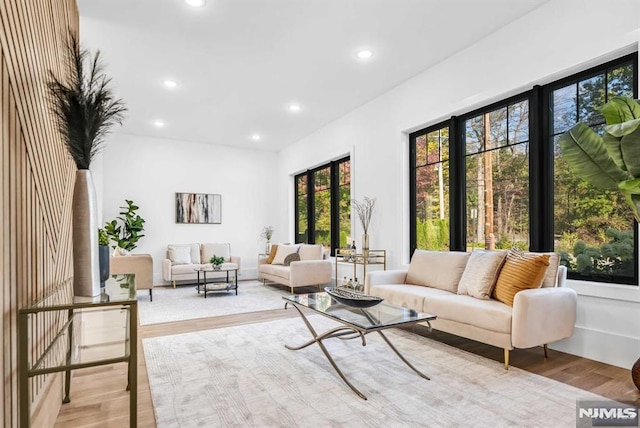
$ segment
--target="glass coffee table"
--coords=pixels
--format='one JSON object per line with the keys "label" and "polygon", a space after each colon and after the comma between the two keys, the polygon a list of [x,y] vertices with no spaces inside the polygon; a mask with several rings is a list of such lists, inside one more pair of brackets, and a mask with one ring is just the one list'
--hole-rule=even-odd
{"label": "glass coffee table", "polygon": [[[361,339],[362,346],[366,346],[366,335],[376,331],[405,364],[422,377],[429,380],[429,378],[414,367],[392,344],[382,331],[386,329],[411,325],[425,322],[431,331],[430,321],[435,320],[436,316],[382,302],[367,308],[360,308],[336,302],[327,292],[283,296],[286,309],[289,304],[297,310],[312,335],[312,339],[298,346],[284,345],[289,350],[299,350],[316,343],[320,348],[342,380],[361,398],[367,399],[346,377],[337,365],[322,342],[327,339],[333,338],[348,339]],[[307,309],[343,324],[318,334],[309,321],[302,308]]]}

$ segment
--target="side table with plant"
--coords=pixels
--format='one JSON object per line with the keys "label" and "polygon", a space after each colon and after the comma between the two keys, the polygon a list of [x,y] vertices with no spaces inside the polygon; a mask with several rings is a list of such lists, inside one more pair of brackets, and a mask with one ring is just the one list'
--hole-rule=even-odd
{"label": "side table with plant", "polygon": [[265,254],[269,254],[271,249],[271,240],[273,236],[275,230],[273,226],[264,226],[260,236],[261,239],[265,240]]}

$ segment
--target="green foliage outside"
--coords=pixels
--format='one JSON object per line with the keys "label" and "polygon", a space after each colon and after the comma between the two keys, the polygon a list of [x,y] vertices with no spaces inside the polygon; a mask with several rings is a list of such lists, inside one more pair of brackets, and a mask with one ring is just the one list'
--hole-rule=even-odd
{"label": "green foliage outside", "polygon": [[417,219],[416,223],[417,229],[417,248],[421,249],[438,250],[449,250],[449,223],[448,219],[424,220]]}
{"label": "green foliage outside", "polygon": [[111,240],[115,242],[114,248],[118,247],[126,250],[131,251],[137,247],[137,242],[144,236],[143,233],[145,220],[136,212],[140,208],[130,200],[125,200],[127,206],[121,208],[120,216],[110,222],[106,222],[104,229]]}
{"label": "green foliage outside", "polygon": [[608,242],[600,246],[596,246],[588,245],[584,240],[577,240],[572,250],[572,254],[567,251],[560,251],[561,259],[561,263],[570,269],[585,275],[591,275],[598,274],[603,275],[632,276],[634,264],[634,238],[633,233],[620,231],[613,228],[608,228],[604,234]]}

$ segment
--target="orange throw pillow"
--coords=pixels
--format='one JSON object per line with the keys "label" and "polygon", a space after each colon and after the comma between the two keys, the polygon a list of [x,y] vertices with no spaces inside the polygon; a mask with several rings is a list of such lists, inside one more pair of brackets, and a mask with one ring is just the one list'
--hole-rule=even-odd
{"label": "orange throw pillow", "polygon": [[506,260],[500,272],[492,297],[499,301],[512,306],[516,294],[521,290],[539,288],[544,280],[547,268],[549,265],[549,255],[527,255],[518,249],[513,249],[508,252]]}
{"label": "orange throw pillow", "polygon": [[271,247],[271,249],[268,257],[266,261],[267,264],[271,264],[275,257],[277,250],[278,245],[277,244],[273,244]]}

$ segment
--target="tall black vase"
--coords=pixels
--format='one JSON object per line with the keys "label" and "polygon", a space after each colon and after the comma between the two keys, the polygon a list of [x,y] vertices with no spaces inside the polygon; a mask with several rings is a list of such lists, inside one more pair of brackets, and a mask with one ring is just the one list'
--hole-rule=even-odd
{"label": "tall black vase", "polygon": [[100,245],[99,248],[99,269],[100,283],[101,291],[104,291],[105,286],[105,282],[109,277],[109,273],[110,267],[109,263],[110,255],[110,250],[109,246],[104,246]]}

